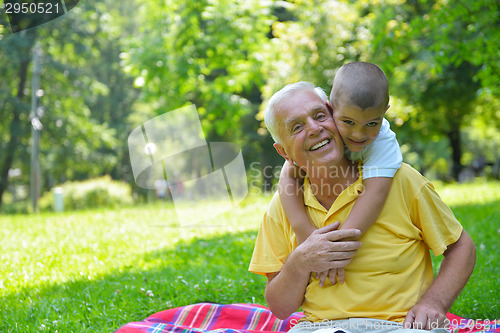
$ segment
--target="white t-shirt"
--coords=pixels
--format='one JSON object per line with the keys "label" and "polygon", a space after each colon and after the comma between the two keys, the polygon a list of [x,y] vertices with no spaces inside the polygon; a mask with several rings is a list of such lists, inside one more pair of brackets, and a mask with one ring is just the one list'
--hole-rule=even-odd
{"label": "white t-shirt", "polygon": [[370,144],[360,152],[352,152],[346,149],[346,157],[353,161],[362,161],[363,167],[362,166],[363,179],[378,177],[388,177],[392,178],[396,172],[401,166],[402,160],[402,154],[394,132],[390,128],[389,122],[384,117],[378,137]]}

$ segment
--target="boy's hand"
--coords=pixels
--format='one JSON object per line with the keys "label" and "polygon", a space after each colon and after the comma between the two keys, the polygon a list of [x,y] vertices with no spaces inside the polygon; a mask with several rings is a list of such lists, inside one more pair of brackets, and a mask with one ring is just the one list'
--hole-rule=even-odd
{"label": "boy's hand", "polygon": [[332,285],[336,284],[336,275],[338,275],[341,284],[344,284],[345,281],[344,276],[344,268],[340,268],[336,269],[331,269],[329,272],[329,278],[332,284]]}
{"label": "boy's hand", "polygon": [[344,268],[340,268],[336,269],[332,269],[328,270],[330,271],[320,272],[316,273],[316,278],[320,279],[319,283],[319,287],[323,287],[327,277],[330,279],[332,285],[335,285],[337,281],[336,279],[336,275],[340,276],[339,277],[340,283],[343,284],[345,283],[344,272]]}
{"label": "boy's hand", "polygon": [[327,277],[329,273],[329,271],[326,271],[322,272],[317,272],[316,274],[316,278],[320,280],[319,282],[319,286],[322,287],[323,287]]}

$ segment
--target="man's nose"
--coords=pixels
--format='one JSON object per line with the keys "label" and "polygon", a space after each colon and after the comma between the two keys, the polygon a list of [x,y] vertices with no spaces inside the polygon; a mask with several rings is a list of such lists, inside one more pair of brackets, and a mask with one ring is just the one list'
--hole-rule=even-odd
{"label": "man's nose", "polygon": [[311,135],[316,135],[321,132],[322,128],[321,124],[319,122],[312,119],[310,120],[309,120],[307,124],[308,134]]}

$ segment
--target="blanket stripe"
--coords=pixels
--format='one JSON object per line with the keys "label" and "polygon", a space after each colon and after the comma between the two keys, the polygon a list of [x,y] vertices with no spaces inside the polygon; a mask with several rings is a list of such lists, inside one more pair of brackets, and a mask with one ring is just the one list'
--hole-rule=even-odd
{"label": "blanket stripe", "polygon": [[[274,316],[268,308],[255,304],[227,304],[199,303],[166,310],[154,314],[140,322],[131,322],[118,329],[115,333],[203,333],[210,332],[233,333],[253,333],[286,332],[304,315],[300,312],[295,313],[286,320],[281,320]],[[450,324],[450,333],[473,333],[477,332],[490,333],[500,333],[500,320],[477,320],[465,319],[452,314],[447,314]]]}

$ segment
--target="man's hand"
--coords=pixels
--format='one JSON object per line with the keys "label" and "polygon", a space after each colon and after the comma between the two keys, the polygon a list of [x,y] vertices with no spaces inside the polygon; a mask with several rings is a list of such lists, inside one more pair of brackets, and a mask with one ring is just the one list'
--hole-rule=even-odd
{"label": "man's hand", "polygon": [[360,231],[356,229],[352,229],[338,230],[340,224],[338,222],[316,230],[307,238],[305,242],[298,246],[293,253],[295,265],[302,270],[306,270],[308,273],[315,272],[323,272],[332,269],[342,268],[348,265],[351,261],[356,251],[361,246],[360,242],[347,239],[355,239],[360,236]]}
{"label": "man's hand", "polygon": [[337,230],[341,224],[338,222],[316,230],[301,244],[296,248],[291,253],[280,271],[268,275],[268,281],[265,294],[268,305],[272,312],[280,319],[286,319],[301,306],[310,278],[312,272],[318,272],[327,271],[333,268],[339,268],[344,267],[349,264],[356,251],[361,245],[359,241],[347,240],[351,238],[359,237],[360,231],[356,229]]}
{"label": "man's hand", "polygon": [[446,316],[446,311],[445,311],[437,306],[423,303],[417,303],[407,314],[403,326],[405,328],[413,329],[430,330],[438,328],[448,328],[449,324],[449,321]]}

